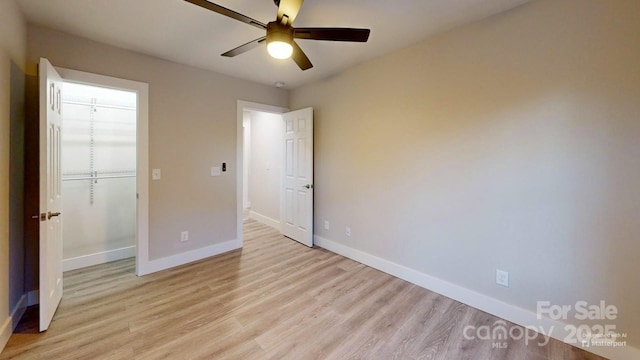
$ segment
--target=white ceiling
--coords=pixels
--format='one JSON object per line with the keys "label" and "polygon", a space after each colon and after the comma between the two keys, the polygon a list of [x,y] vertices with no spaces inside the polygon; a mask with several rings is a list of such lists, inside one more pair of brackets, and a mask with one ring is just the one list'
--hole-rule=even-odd
{"label": "white ceiling", "polygon": [[[372,29],[368,43],[344,43],[304,40],[296,40],[315,66],[303,73],[292,60],[277,60],[269,57],[264,46],[233,58],[220,57],[222,53],[265,34],[262,30],[209,11],[181,0],[17,0],[29,22],[104,43],[185,64],[271,85],[278,81],[286,82],[286,88],[293,88],[334,74],[356,64],[417,42],[433,34],[513,8],[530,0],[306,0],[294,24],[298,27],[359,27]],[[275,19],[277,9],[272,0],[211,0],[219,4],[265,23]]]}

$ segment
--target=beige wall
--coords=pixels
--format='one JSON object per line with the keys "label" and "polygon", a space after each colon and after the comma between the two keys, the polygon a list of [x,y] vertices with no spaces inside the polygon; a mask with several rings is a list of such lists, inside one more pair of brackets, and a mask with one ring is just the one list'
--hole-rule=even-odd
{"label": "beige wall", "polygon": [[[0,295],[0,349],[2,349],[10,333],[12,324],[9,318],[24,290],[22,276],[15,271],[16,262],[22,261],[23,251],[20,247],[22,240],[12,238],[10,243],[9,225],[10,210],[10,132],[12,115],[16,113],[15,105],[24,101],[16,101],[16,89],[11,89],[12,81],[16,84],[16,76],[22,76],[22,82],[17,82],[18,86],[24,86],[24,73],[26,53],[26,24],[17,6],[13,0],[1,0],[0,5]],[[21,217],[21,214],[12,214],[12,216]],[[13,207],[15,202],[11,206],[15,210],[21,206]],[[20,241],[17,247],[14,241]]]}
{"label": "beige wall", "polygon": [[251,211],[279,222],[280,218],[282,167],[283,157],[284,127],[281,115],[254,111],[248,111],[251,120],[250,141],[251,139],[250,149],[249,189],[249,199],[251,203]]}
{"label": "beige wall", "polygon": [[[315,233],[325,238],[534,312],[537,300],[548,300],[555,304],[574,304],[578,299],[596,303],[602,299],[619,307],[618,329],[630,333],[630,343],[640,347],[640,288],[636,279],[640,271],[640,50],[640,3],[636,0],[541,0],[486,20],[445,33],[408,48],[361,65],[336,76],[292,91],[289,108],[315,107]],[[511,286],[506,288],[495,285],[495,269],[510,271]],[[324,219],[332,222],[329,232],[321,227]],[[352,237],[345,237],[345,225],[352,228]]]}
{"label": "beige wall", "polygon": [[[149,148],[150,168],[162,169],[162,181],[150,181],[150,259],[153,260],[237,238],[235,198],[236,118],[237,99],[279,106],[287,106],[289,92],[211,72],[162,60],[35,26],[29,26],[28,72],[34,74],[39,57],[46,57],[56,66],[149,83]],[[210,177],[210,168],[226,161],[228,169],[221,177]],[[180,231],[189,231],[189,242],[180,243]]]}
{"label": "beige wall", "polygon": [[249,199],[251,203],[251,211],[280,222],[280,196],[282,177],[282,164],[284,157],[282,146],[284,141],[284,125],[281,115],[255,111],[248,111],[251,119],[251,136],[249,178]]}

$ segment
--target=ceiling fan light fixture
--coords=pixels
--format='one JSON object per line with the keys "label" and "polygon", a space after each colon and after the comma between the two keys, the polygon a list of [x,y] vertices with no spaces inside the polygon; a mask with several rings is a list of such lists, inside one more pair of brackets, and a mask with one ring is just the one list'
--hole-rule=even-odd
{"label": "ceiling fan light fixture", "polygon": [[277,59],[287,59],[291,57],[293,51],[293,47],[290,43],[281,41],[272,41],[267,44],[267,49],[269,54],[273,57]]}
{"label": "ceiling fan light fixture", "polygon": [[293,52],[293,48],[292,44],[293,40],[293,31],[290,26],[286,26],[273,22],[267,25],[267,52],[273,57],[277,59],[286,59],[290,58]]}

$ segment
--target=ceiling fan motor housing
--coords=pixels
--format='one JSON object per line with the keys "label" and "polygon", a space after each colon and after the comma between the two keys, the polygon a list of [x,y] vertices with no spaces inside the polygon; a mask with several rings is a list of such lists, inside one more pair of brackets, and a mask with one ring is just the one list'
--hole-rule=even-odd
{"label": "ceiling fan motor housing", "polygon": [[279,41],[284,42],[290,44],[293,42],[293,29],[291,26],[283,25],[277,22],[271,22],[267,24],[267,44],[272,42]]}

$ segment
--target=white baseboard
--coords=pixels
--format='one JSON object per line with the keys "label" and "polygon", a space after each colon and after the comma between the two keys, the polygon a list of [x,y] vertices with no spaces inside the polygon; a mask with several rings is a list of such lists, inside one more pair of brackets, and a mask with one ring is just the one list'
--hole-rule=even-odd
{"label": "white baseboard", "polygon": [[276,220],[269,217],[263,215],[254,211],[250,211],[249,216],[250,218],[259,222],[263,224],[274,228],[279,231],[281,231],[281,224],[279,220]]}
{"label": "white baseboard", "polygon": [[[417,285],[501,318],[522,326],[541,326],[546,330],[553,328],[552,337],[563,342],[565,338],[569,333],[564,329],[567,324],[546,318],[538,320],[535,312],[513,305],[446,281],[390,261],[327,239],[315,234],[313,244],[366,265]],[[593,347],[583,349],[607,358],[625,360],[640,359],[640,349],[628,346],[624,347]]]}
{"label": "white baseboard", "polygon": [[239,240],[232,240],[221,243],[212,245],[167,257],[154,260],[150,260],[147,264],[140,266],[139,272],[139,276],[145,275],[164,270],[182,265],[238,249],[242,248],[242,242]]}
{"label": "white baseboard", "polygon": [[63,260],[63,270],[64,272],[104,263],[128,258],[136,256],[136,245],[122,248],[110,250],[98,253],[90,254]]}
{"label": "white baseboard", "polygon": [[13,332],[18,324],[24,313],[27,307],[27,299],[26,295],[22,295],[15,307],[13,308],[9,317],[4,320],[0,328],[0,352],[2,352]]}

